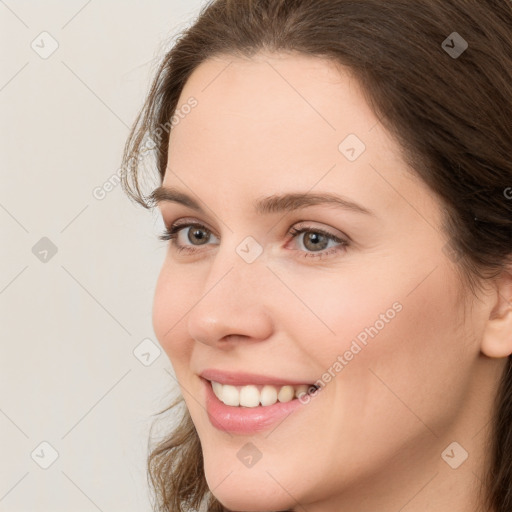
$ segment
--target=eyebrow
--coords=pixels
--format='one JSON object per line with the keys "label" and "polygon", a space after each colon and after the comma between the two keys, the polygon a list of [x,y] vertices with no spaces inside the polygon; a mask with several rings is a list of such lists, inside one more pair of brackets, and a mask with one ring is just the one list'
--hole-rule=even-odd
{"label": "eyebrow", "polygon": [[[305,207],[319,205],[331,205],[349,211],[375,216],[375,212],[361,205],[346,198],[330,193],[288,193],[261,198],[257,200],[254,205],[256,212],[260,214],[266,214],[297,210]],[[149,199],[157,204],[164,202],[173,202],[178,203],[204,214],[204,210],[196,200],[190,196],[176,189],[162,186],[159,186],[150,194]]]}

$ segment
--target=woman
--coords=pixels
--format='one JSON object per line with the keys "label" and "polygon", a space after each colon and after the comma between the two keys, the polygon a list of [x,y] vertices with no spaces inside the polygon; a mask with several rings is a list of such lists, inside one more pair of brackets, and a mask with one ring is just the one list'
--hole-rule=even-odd
{"label": "woman", "polygon": [[[153,324],[158,339],[172,363],[185,404],[181,422],[151,452],[148,465],[158,510],[261,511],[474,511],[511,512],[512,506],[512,4],[506,1],[420,0],[220,0],[211,2],[166,55],[124,150],[124,180],[126,192],[143,206],[160,208],[169,245],[153,298]],[[143,193],[140,160],[147,157],[148,141],[154,144],[160,187]]]}

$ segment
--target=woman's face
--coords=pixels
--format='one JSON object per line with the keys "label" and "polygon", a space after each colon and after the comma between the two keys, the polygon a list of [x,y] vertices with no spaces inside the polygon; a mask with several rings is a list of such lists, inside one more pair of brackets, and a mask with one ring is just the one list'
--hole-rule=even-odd
{"label": "woman's face", "polygon": [[[191,198],[189,202],[163,199],[158,203],[167,227],[177,222],[183,227],[168,247],[154,297],[153,321],[156,335],[172,363],[201,442],[208,486],[226,507],[238,510],[274,510],[303,505],[308,511],[329,510],[326,503],[361,503],[370,482],[385,501],[392,480],[395,496],[426,485],[426,475],[454,472],[441,458],[441,452],[453,441],[462,439],[461,406],[472,389],[472,371],[479,352],[479,325],[466,325],[459,296],[460,287],[441,226],[440,206],[430,190],[407,169],[396,142],[387,134],[366,103],[357,82],[345,71],[324,60],[306,56],[261,54],[249,61],[230,57],[211,59],[196,69],[183,90],[177,109],[193,97],[198,105],[180,110],[182,117],[171,131],[168,166],[163,185]],[[259,377],[216,375],[217,382],[251,385],[291,383],[316,384],[322,388],[314,396],[258,407],[222,405],[200,374],[211,369],[223,372],[255,374]],[[242,393],[245,400],[259,399],[252,386]],[[270,403],[276,398],[272,386],[265,391]],[[325,195],[341,199],[338,203],[321,199]]]}

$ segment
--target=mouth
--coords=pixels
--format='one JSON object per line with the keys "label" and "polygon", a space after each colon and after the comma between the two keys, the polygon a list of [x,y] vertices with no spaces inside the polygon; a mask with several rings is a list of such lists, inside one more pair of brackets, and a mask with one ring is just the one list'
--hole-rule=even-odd
{"label": "mouth", "polygon": [[212,426],[219,430],[244,435],[249,435],[272,428],[276,423],[284,421],[287,416],[302,416],[306,410],[313,411],[321,407],[322,399],[315,406],[311,403],[319,400],[312,400],[312,396],[317,394],[320,387],[305,380],[292,380],[276,376],[242,372],[237,372],[211,368],[201,371],[198,375],[204,386],[204,398],[208,417]]}
{"label": "mouth", "polygon": [[260,407],[268,407],[278,403],[286,403],[298,399],[303,399],[304,396],[313,393],[320,388],[314,384],[284,385],[260,384],[250,384],[239,386],[229,384],[225,384],[212,380],[208,380],[215,396],[224,404],[231,407],[245,407],[249,408]]}
{"label": "mouth", "polygon": [[286,417],[293,413],[301,415],[301,411],[310,410],[311,394],[315,393],[318,388],[315,384],[286,384],[282,385],[270,384],[248,384],[238,385],[222,383],[200,377],[204,386],[206,410],[211,425],[221,431],[242,435],[250,435],[273,428],[276,423],[284,421]]}

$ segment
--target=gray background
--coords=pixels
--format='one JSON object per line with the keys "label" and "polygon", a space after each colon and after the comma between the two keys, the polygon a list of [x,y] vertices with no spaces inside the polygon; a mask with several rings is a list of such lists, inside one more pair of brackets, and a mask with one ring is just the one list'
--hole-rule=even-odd
{"label": "gray background", "polygon": [[178,31],[190,25],[204,0],[105,1],[92,0],[52,1],[0,0],[1,65],[0,70],[1,168],[0,205],[1,254],[0,277],[0,511],[147,511],[151,510],[146,477],[147,438],[153,414],[165,406],[176,386],[169,360],[159,348],[152,328],[151,315],[154,287],[165,252],[165,243],[156,239],[162,226],[159,216],[131,203],[117,184],[97,200],[93,192],[108,183],[119,169],[122,149],[130,126],[144,98],[160,58]]}

